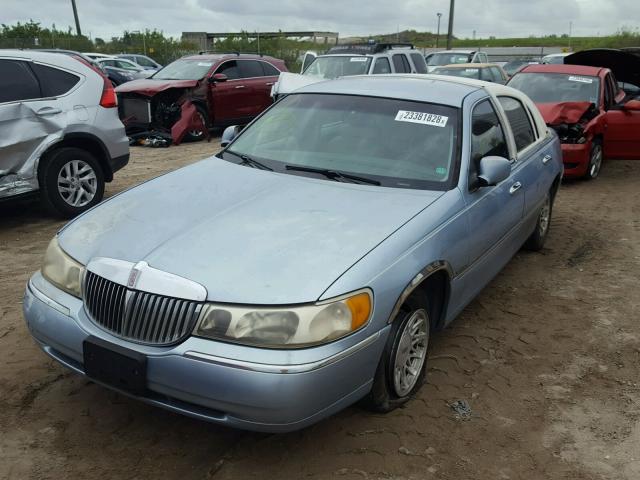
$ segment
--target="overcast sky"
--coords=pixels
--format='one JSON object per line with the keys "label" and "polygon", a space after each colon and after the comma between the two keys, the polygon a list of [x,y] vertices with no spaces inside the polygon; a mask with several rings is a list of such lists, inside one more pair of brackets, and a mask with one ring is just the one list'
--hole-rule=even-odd
{"label": "overcast sky", "polygon": [[[251,0],[76,0],[83,32],[94,37],[109,38],[125,30],[159,29],[172,36],[179,36],[182,31],[221,31],[320,30],[337,31],[343,36],[396,32],[396,28],[436,31],[436,12],[443,12],[442,30],[446,30],[449,0]],[[523,36],[568,33],[570,20],[573,24],[573,34],[579,36],[602,35],[613,33],[621,27],[640,28],[640,0],[456,0],[456,7],[454,34],[460,37],[471,37],[474,29],[478,37],[499,36]],[[74,24],[70,0],[0,0],[0,23],[10,24],[31,19],[49,27],[54,22],[60,29]]]}

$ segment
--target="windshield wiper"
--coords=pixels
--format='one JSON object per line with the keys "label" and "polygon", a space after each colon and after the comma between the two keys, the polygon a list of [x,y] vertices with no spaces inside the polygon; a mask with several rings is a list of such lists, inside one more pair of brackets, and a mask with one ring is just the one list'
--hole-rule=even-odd
{"label": "windshield wiper", "polygon": [[273,169],[262,163],[244,154],[240,154],[230,150],[226,150],[222,153],[229,153],[243,160],[238,164],[243,165],[250,166],[250,167],[264,170],[273,171]]}
{"label": "windshield wiper", "polygon": [[374,185],[382,185],[379,181],[368,178],[340,172],[335,170],[318,168],[293,165],[286,165],[284,169],[291,171],[295,171],[315,173],[321,174],[334,181],[340,181],[349,180],[353,183],[358,183]]}

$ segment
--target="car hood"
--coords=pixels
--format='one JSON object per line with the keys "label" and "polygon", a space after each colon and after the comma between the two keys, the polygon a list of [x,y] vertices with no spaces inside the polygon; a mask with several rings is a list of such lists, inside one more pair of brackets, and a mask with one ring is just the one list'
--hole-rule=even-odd
{"label": "car hood", "polygon": [[536,104],[547,125],[572,124],[578,123],[583,117],[593,106],[593,104],[589,102],[564,102],[560,103],[542,103]]}
{"label": "car hood", "polygon": [[116,93],[135,93],[146,96],[152,96],[158,93],[171,88],[191,88],[196,86],[200,82],[197,80],[158,80],[151,78],[147,79],[140,79],[129,82],[119,86],[116,89]]}
{"label": "car hood", "polygon": [[611,70],[618,81],[635,85],[640,87],[640,56],[634,54],[630,52],[614,49],[592,49],[590,50],[584,50],[567,56],[564,60],[565,64],[589,66],[607,68]]}
{"label": "car hood", "polygon": [[279,78],[274,88],[273,93],[279,95],[285,95],[305,86],[321,82],[327,80],[321,77],[316,77],[308,75],[304,75],[287,72],[281,72]]}
{"label": "car hood", "polygon": [[152,267],[196,281],[207,289],[209,300],[233,303],[258,304],[289,304],[315,301],[342,274],[413,217],[441,196],[442,192],[387,188],[331,181],[270,172],[237,165],[215,158],[210,158],[150,181],[114,197],[83,215],[63,229],[59,235],[60,246],[71,256],[86,265],[94,257],[114,258],[132,262],[145,261]]}

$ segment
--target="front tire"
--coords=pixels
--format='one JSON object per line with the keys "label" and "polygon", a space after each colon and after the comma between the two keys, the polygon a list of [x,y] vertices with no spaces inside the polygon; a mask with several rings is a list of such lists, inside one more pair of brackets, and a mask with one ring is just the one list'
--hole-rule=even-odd
{"label": "front tire", "polygon": [[584,178],[587,180],[592,180],[598,177],[600,171],[602,166],[603,158],[603,150],[601,142],[599,139],[594,139],[592,143],[590,154],[590,158],[588,168]]}
{"label": "front tire", "polygon": [[54,213],[66,218],[72,218],[94,206],[103,199],[105,185],[104,174],[98,161],[93,155],[82,149],[68,147],[56,150],[41,160],[41,169],[39,175],[41,198],[46,208]]}
{"label": "front tire", "polygon": [[208,135],[206,130],[209,123],[208,120],[208,116],[204,108],[199,105],[196,105],[197,114],[200,118],[204,126],[204,130],[192,130],[188,131],[184,137],[184,141],[189,142],[195,142],[203,140]]}
{"label": "front tire", "polygon": [[540,210],[536,224],[535,230],[533,232],[524,244],[525,249],[532,251],[540,251],[544,246],[550,228],[553,204],[551,192],[547,192],[545,200]]}
{"label": "front tire", "polygon": [[405,306],[399,313],[392,326],[388,341],[378,366],[371,391],[364,401],[365,406],[371,410],[384,413],[392,411],[410,400],[425,382],[427,358],[431,325],[427,309],[422,306]]}

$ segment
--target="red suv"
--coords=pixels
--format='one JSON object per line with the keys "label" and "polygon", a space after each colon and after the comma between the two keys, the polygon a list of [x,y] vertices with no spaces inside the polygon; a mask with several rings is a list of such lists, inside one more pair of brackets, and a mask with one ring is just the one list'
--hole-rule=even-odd
{"label": "red suv", "polygon": [[128,82],[115,89],[118,95],[120,116],[129,133],[153,130],[170,131],[175,143],[179,143],[182,139],[197,140],[206,136],[210,127],[247,123],[271,104],[270,93],[271,87],[277,80],[280,72],[287,71],[284,61],[266,56],[239,54],[202,54],[184,57],[169,64],[149,78]]}

